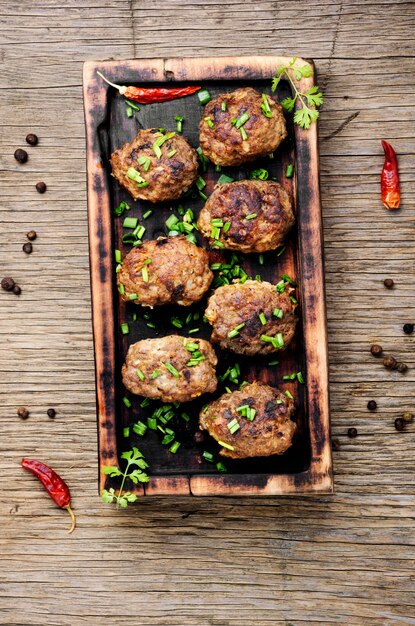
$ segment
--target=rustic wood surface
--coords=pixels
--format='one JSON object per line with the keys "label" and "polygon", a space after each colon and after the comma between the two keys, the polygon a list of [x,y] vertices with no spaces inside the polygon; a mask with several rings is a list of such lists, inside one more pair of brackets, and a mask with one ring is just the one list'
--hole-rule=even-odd
{"label": "rustic wood surface", "polygon": [[[414,565],[414,423],[402,433],[395,432],[392,421],[405,409],[414,410],[414,337],[402,334],[402,323],[414,320],[415,299],[414,242],[414,63],[415,3],[380,0],[251,2],[207,0],[112,0],[22,1],[0,0],[0,36],[1,186],[0,269],[22,285],[22,296],[0,293],[1,447],[0,623],[6,625],[92,625],[227,626],[324,624],[358,625],[415,624]],[[247,54],[297,54],[314,59],[327,98],[320,125],[321,182],[324,222],[333,434],[342,446],[334,455],[336,495],[313,498],[151,498],[122,513],[100,503],[97,494],[97,460],[86,209],[85,155],[81,78],[84,59]],[[79,524],[74,535],[67,535],[68,517],[51,504],[31,475],[20,470],[19,459],[28,453],[49,462],[68,479]],[[379,174],[383,160],[379,140],[388,138],[400,154],[402,211],[386,212],[379,201]],[[369,343],[376,340],[411,366],[406,375],[386,371],[368,352]],[[41,138],[25,166],[17,164],[12,154],[30,130]],[[21,252],[25,231],[34,227],[39,234],[31,257]],[[16,406],[23,404],[31,408],[31,417],[23,423],[16,415]],[[33,188],[38,179],[48,183],[48,192],[41,196]],[[387,292],[381,283],[386,276],[396,280],[396,289]],[[368,399],[376,399],[379,407],[374,414],[365,410]],[[360,436],[348,440],[346,431],[356,425]],[[59,411],[55,421],[45,415],[49,405]]]}

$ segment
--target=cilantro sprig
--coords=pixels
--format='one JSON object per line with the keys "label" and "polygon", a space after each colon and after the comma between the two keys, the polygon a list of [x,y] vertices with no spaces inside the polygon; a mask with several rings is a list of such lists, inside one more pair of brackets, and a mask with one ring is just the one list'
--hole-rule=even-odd
{"label": "cilantro sprig", "polygon": [[[139,482],[144,483],[150,482],[147,474],[144,470],[148,468],[148,464],[145,460],[143,455],[135,446],[133,449],[122,453],[121,458],[125,459],[127,462],[124,472],[115,466],[104,466],[101,471],[106,475],[113,477],[122,477],[118,494],[116,493],[114,488],[110,488],[109,490],[103,489],[101,493],[103,503],[116,503],[116,507],[126,508],[128,504],[136,501],[137,495],[127,491],[123,492],[124,485],[127,478],[135,484]],[[129,469],[134,467],[136,469]]]}
{"label": "cilantro sprig", "polygon": [[315,108],[310,107],[320,107],[323,103],[324,99],[323,95],[318,86],[313,86],[305,92],[300,92],[291,76],[291,69],[296,80],[312,76],[313,72],[311,65],[307,64],[301,67],[293,68],[298,57],[294,57],[288,65],[278,67],[275,75],[272,80],[272,90],[274,93],[284,75],[291,83],[295,96],[286,98],[280,102],[282,107],[289,112],[293,110],[297,100],[301,103],[301,108],[295,111],[294,116],[294,122],[304,129],[310,128],[311,124],[317,120],[319,116],[319,111]]}

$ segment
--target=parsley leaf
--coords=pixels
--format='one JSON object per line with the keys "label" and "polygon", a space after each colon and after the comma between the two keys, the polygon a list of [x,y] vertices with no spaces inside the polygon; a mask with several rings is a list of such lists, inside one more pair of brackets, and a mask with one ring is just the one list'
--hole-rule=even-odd
{"label": "parsley leaf", "polygon": [[143,455],[135,446],[132,449],[121,454],[121,458],[127,461],[126,467],[124,471],[115,466],[106,466],[101,470],[103,474],[108,475],[113,478],[116,477],[122,477],[119,489],[117,494],[112,486],[109,490],[103,489],[101,493],[101,498],[104,503],[111,503],[115,502],[117,507],[126,508],[129,503],[134,503],[137,499],[137,495],[128,491],[123,491],[124,485],[127,478],[134,484],[150,482],[147,474],[144,470],[149,467]]}

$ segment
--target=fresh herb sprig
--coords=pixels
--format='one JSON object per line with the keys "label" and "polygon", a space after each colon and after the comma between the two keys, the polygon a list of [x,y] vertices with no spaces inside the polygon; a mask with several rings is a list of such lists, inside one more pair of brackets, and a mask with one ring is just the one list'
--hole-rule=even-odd
{"label": "fresh herb sprig", "polygon": [[294,97],[288,97],[280,102],[282,107],[289,112],[293,110],[297,100],[301,103],[301,108],[295,111],[294,116],[294,122],[304,129],[310,128],[311,124],[319,118],[319,111],[315,108],[310,107],[318,107],[322,105],[324,100],[323,93],[320,91],[318,86],[313,86],[304,93],[299,91],[293,79],[292,80],[290,69],[294,74],[295,79],[298,80],[312,76],[313,72],[311,65],[307,64],[301,67],[293,68],[298,57],[294,57],[288,65],[278,67],[275,75],[272,80],[272,90],[274,93],[283,76],[287,78],[291,84],[294,92]]}
{"label": "fresh herb sprig", "polygon": [[115,466],[105,466],[101,471],[106,475],[113,477],[122,477],[117,495],[113,487],[108,490],[103,489],[101,493],[103,503],[116,503],[116,507],[126,508],[128,504],[136,501],[137,495],[127,491],[123,491],[124,485],[127,478],[135,484],[139,482],[144,483],[150,482],[147,474],[144,470],[148,469],[148,464],[144,458],[143,454],[135,446],[133,449],[122,453],[120,457],[128,461],[124,471]]}

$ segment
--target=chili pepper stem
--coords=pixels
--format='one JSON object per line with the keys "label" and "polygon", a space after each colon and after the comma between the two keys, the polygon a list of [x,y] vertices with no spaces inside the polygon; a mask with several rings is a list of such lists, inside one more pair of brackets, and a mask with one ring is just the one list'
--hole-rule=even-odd
{"label": "chili pepper stem", "polygon": [[72,509],[70,505],[66,505],[68,506],[64,507],[68,512],[71,518],[71,526],[68,532],[68,534],[71,534],[74,530],[76,526],[76,519]]}
{"label": "chili pepper stem", "polygon": [[127,90],[127,87],[125,86],[121,86],[113,83],[106,78],[105,78],[101,72],[97,71],[97,73],[104,81],[118,90],[121,95],[124,95]]}

